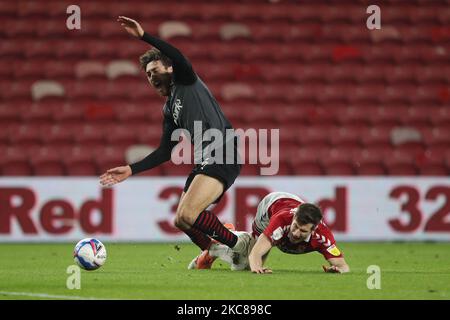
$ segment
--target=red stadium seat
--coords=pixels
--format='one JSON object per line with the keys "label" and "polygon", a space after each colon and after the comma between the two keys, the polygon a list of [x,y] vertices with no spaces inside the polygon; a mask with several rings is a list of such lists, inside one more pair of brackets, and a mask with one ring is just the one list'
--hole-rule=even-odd
{"label": "red stadium seat", "polygon": [[420,175],[427,176],[448,176],[450,173],[450,168],[443,164],[426,164],[428,165],[423,165],[419,167]]}
{"label": "red stadium seat", "polygon": [[306,42],[311,41],[319,37],[320,37],[322,31],[321,25],[317,23],[307,23],[299,25],[290,23],[282,33],[281,36],[285,42],[291,43],[298,41]]}
{"label": "red stadium seat", "polygon": [[90,42],[86,40],[77,41],[57,40],[52,48],[53,52],[48,54],[48,56],[53,55],[60,59],[83,59],[87,58],[88,54],[87,48],[90,46]]}
{"label": "red stadium seat", "polygon": [[373,114],[376,107],[372,105],[368,104],[362,104],[360,105],[350,106],[344,109],[340,112],[336,114],[336,120],[341,124],[345,126],[353,126],[358,125],[365,126],[369,126],[372,114]]}
{"label": "red stadium seat", "polygon": [[1,172],[2,176],[29,176],[33,174],[32,169],[29,162],[28,157],[24,151],[27,149],[20,147],[8,147],[4,152],[2,157]]}
{"label": "red stadium seat", "polygon": [[153,124],[146,123],[129,127],[129,130],[133,130],[136,134],[140,143],[148,145],[155,147],[159,146],[162,132],[162,119],[159,123]]}
{"label": "red stadium seat", "polygon": [[276,175],[281,176],[289,176],[293,173],[291,168],[289,164],[288,163],[280,162],[278,171]]}
{"label": "red stadium seat", "polygon": [[309,145],[314,144],[328,145],[330,140],[331,131],[332,127],[324,126],[314,126],[312,127],[306,128],[306,130],[298,134],[298,140],[301,144],[305,145],[305,144]]}
{"label": "red stadium seat", "polygon": [[379,127],[375,127],[367,130],[363,130],[361,136],[362,142],[365,146],[378,145],[383,144],[390,145],[391,141],[391,132]]}
{"label": "red stadium seat", "polygon": [[[64,164],[67,174],[71,176],[91,176],[98,175],[102,173],[97,166],[94,160],[98,158],[102,160],[107,163],[109,155],[107,154],[101,154],[101,152],[95,153],[96,151],[90,147],[82,146],[69,146],[63,149],[65,149],[63,156],[61,160]],[[106,170],[105,167],[101,169]]]}
{"label": "red stadium seat", "polygon": [[389,175],[396,176],[413,176],[418,174],[418,172],[415,166],[410,164],[397,164],[393,165],[387,165],[387,170]]}
{"label": "red stadium seat", "polygon": [[111,130],[105,134],[105,136],[106,140],[109,145],[122,146],[129,146],[137,143],[138,141],[136,133],[134,130],[130,130],[130,128],[126,126],[115,126],[113,130]]}
{"label": "red stadium seat", "polygon": [[355,166],[357,174],[361,176],[382,176],[386,175],[386,172],[384,166],[380,163],[382,162],[360,162],[359,164]]}
{"label": "red stadium seat", "polygon": [[304,162],[299,161],[292,164],[292,169],[295,175],[304,176],[315,176],[324,175],[324,171],[322,167],[319,163],[305,162]]}
{"label": "red stadium seat", "polygon": [[84,119],[84,109],[79,106],[81,105],[74,104],[64,103],[57,112],[53,114],[53,117],[55,121],[60,124],[75,124],[73,123],[80,124]]}
{"label": "red stadium seat", "polygon": [[157,176],[162,176],[166,175],[165,172],[165,168],[166,164],[165,164],[158,166],[149,170],[147,170],[139,174],[139,176],[152,176],[150,177]]}
{"label": "red stadium seat", "polygon": [[336,130],[333,130],[330,137],[331,144],[336,146],[357,147],[361,145],[360,141],[363,130],[360,126],[348,126],[346,127],[342,127]]}
{"label": "red stadium seat", "polygon": [[448,107],[449,106],[441,106],[443,107],[435,108],[429,108],[430,115],[430,119],[433,125],[433,126],[440,127],[449,127],[450,125],[450,111]]}
{"label": "red stadium seat", "polygon": [[100,145],[105,143],[105,136],[109,131],[106,126],[92,125],[88,124],[78,128],[81,130],[76,130],[73,135],[76,142],[82,145],[87,146],[93,146]]}
{"label": "red stadium seat", "polygon": [[125,151],[123,147],[110,146],[106,146],[102,145],[95,148],[93,155],[96,166],[100,172],[104,172],[109,169],[119,166],[122,166],[126,164]]}
{"label": "red stadium seat", "polygon": [[436,127],[436,128],[429,130],[423,130],[422,132],[423,138],[426,144],[427,145],[431,147],[434,146],[438,146],[440,145],[448,147],[450,143],[450,129],[447,127]]}
{"label": "red stadium seat", "polygon": [[444,85],[449,82],[450,78],[449,73],[450,75],[450,66],[429,65],[426,65],[415,68],[415,81],[422,85],[425,84],[437,84]]}
{"label": "red stadium seat", "polygon": [[390,156],[384,159],[384,163],[387,169],[389,175],[415,175],[418,173],[415,164],[414,166],[415,157],[407,152],[403,152],[395,150]]}
{"label": "red stadium seat", "polygon": [[333,176],[348,176],[355,175],[356,172],[352,164],[347,162],[330,162],[325,165],[324,166],[326,175]]}
{"label": "red stadium seat", "polygon": [[324,148],[317,145],[306,148],[299,148],[296,152],[292,154],[289,160],[292,170],[295,175],[324,175],[324,170],[320,162],[321,157],[328,152],[328,148]]}
{"label": "red stadium seat", "polygon": [[173,176],[180,176],[187,177],[193,169],[194,165],[190,164],[181,164],[177,165],[169,161],[163,165],[163,169],[164,175]]}
{"label": "red stadium seat", "polygon": [[9,135],[10,135],[10,140],[12,144],[26,148],[32,146],[40,145],[41,143],[39,131],[40,131],[40,125],[22,125],[18,127],[11,127]]}
{"label": "red stadium seat", "polygon": [[61,176],[65,174],[65,170],[60,158],[64,155],[60,150],[55,148],[43,147],[34,152],[30,155],[30,159],[33,167],[34,174],[40,176]]}
{"label": "red stadium seat", "polygon": [[304,5],[302,5],[301,10],[297,9],[293,9],[288,11],[288,13],[290,20],[296,23],[310,23],[314,22],[317,23],[321,22],[321,16],[319,13],[323,8],[319,9],[314,5],[310,4]]}
{"label": "red stadium seat", "polygon": [[66,171],[69,176],[99,176],[97,175],[104,173],[99,171],[98,170],[94,162],[90,161],[72,161],[71,159],[67,159],[69,160],[65,161]]}
{"label": "red stadium seat", "polygon": [[[210,3],[206,3],[201,5],[201,9],[199,12],[203,20],[212,21],[229,21],[233,12],[236,14],[238,14],[240,8],[237,6],[230,6],[226,5],[222,6],[216,4]],[[234,16],[236,20],[239,20],[238,17]]]}

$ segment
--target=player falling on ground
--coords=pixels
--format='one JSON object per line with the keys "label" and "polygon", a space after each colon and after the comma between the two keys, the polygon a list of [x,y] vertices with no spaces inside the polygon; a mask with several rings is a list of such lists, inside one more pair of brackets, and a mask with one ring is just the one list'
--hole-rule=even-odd
{"label": "player falling on ground", "polygon": [[[146,73],[151,86],[158,91],[161,96],[167,97],[163,110],[163,131],[159,147],[141,161],[133,164],[109,169],[100,177],[101,184],[105,186],[111,186],[124,180],[131,176],[153,168],[171,159],[171,150],[179,141],[171,141],[171,135],[174,130],[180,128],[188,131],[195,149],[194,153],[197,158],[199,154],[201,164],[196,165],[188,177],[176,212],[175,225],[190,237],[193,242],[203,250],[207,250],[211,244],[212,238],[231,248],[236,252],[247,251],[246,246],[249,242],[244,240],[248,235],[237,236],[226,228],[222,224],[212,212],[204,210],[211,204],[218,202],[224,193],[234,182],[240,172],[241,166],[237,160],[237,139],[233,136],[229,138],[226,134],[227,129],[233,128],[222,112],[216,100],[206,86],[194,71],[192,65],[179,50],[166,42],[145,32],[137,21],[121,16],[117,20],[129,34],[155,47],[140,57],[140,63]],[[208,129],[218,129],[223,135],[223,145],[222,164],[204,158],[205,151],[209,147],[204,142],[197,146],[194,142],[194,121],[201,121],[203,133]],[[228,165],[230,157],[234,160]],[[231,155],[227,150],[233,150]]]}
{"label": "player falling on ground", "polygon": [[[291,254],[302,254],[316,251],[322,254],[329,263],[329,266],[323,266],[324,272],[337,273],[345,273],[350,271],[341,251],[337,247],[333,234],[329,228],[322,220],[323,216],[320,208],[304,201],[292,194],[281,192],[274,192],[269,194],[259,203],[252,227],[253,231],[249,246],[250,254],[241,255],[218,243],[211,244],[210,249],[202,252],[188,268],[209,269],[217,257],[231,264],[231,270],[238,270],[249,269],[255,273],[273,273],[270,269],[264,267],[264,262],[273,246],[277,246],[281,251]],[[241,234],[246,232],[235,232]]]}

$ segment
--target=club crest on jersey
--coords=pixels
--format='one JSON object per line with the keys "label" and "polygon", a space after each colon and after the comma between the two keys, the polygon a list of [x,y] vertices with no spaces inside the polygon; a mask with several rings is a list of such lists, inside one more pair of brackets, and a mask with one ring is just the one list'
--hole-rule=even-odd
{"label": "club crest on jersey", "polygon": [[335,256],[339,256],[341,254],[340,250],[336,247],[337,246],[333,244],[332,246],[331,244],[331,246],[327,248],[327,250],[331,255]]}
{"label": "club crest on jersey", "polygon": [[274,231],[272,234],[272,238],[275,242],[276,241],[280,240],[283,236],[284,232],[283,233],[283,229],[284,228],[280,227],[275,230]]}
{"label": "club crest on jersey", "polygon": [[177,98],[174,104],[173,113],[173,117],[175,124],[179,125],[178,121],[179,117],[179,114],[183,106],[182,107],[181,100]]}

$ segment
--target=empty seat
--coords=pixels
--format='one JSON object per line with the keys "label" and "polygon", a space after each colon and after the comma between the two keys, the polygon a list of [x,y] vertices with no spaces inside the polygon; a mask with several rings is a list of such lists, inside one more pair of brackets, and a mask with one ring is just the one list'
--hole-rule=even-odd
{"label": "empty seat", "polygon": [[442,164],[426,164],[419,167],[419,169],[420,175],[429,176],[447,176],[450,174],[450,170],[446,165]]}
{"label": "empty seat", "polygon": [[136,63],[134,63],[130,61],[122,60],[114,60],[109,63],[106,68],[106,74],[109,79],[114,79],[121,76],[137,76],[139,73],[139,69]]}
{"label": "empty seat", "polygon": [[32,146],[41,145],[40,134],[40,126],[31,124],[32,125],[22,125],[18,127],[10,127],[9,133],[9,137],[12,144],[23,148],[27,148]]}
{"label": "empty seat", "polygon": [[3,150],[1,164],[1,172],[3,176],[27,176],[32,175],[32,169],[27,155],[25,151],[28,149],[18,146],[13,147],[8,147]]}
{"label": "empty seat", "polygon": [[224,24],[220,29],[220,35],[223,40],[229,40],[247,38],[251,38],[252,34],[250,30],[245,24],[239,23],[227,23],[229,24]]}
{"label": "empty seat", "polygon": [[177,165],[169,161],[168,162],[164,164],[163,169],[164,174],[170,176],[180,176],[187,177],[193,169],[194,165],[190,164],[179,164]]}
{"label": "empty seat", "polygon": [[223,86],[221,93],[222,98],[226,101],[231,101],[239,99],[250,99],[254,97],[255,93],[251,87],[245,84],[241,83],[230,83]]}
{"label": "empty seat", "polygon": [[50,96],[64,96],[65,92],[64,87],[59,83],[55,81],[46,80],[42,80],[34,83],[31,88],[31,93],[34,100],[39,100],[45,97]]}
{"label": "empty seat", "polygon": [[408,154],[410,153],[394,150],[389,157],[384,159],[384,163],[387,169],[389,175],[416,175],[418,172],[416,167],[414,163],[415,159],[414,155]]}
{"label": "empty seat", "polygon": [[341,146],[341,147],[345,146],[360,147],[360,142],[361,136],[363,129],[359,126],[349,126],[347,127],[342,127],[336,130],[333,130],[331,134],[330,139],[332,145]]}
{"label": "empty seat", "polygon": [[105,143],[105,137],[109,132],[108,128],[104,126],[86,124],[77,129],[73,136],[76,142],[85,146],[93,146],[100,145]]}
{"label": "empty seat", "polygon": [[33,161],[33,174],[37,176],[61,176],[65,175],[65,169],[62,163],[63,162],[55,161],[47,161],[43,162]]}
{"label": "empty seat", "polygon": [[305,145],[318,144],[326,145],[329,144],[330,137],[331,133],[331,127],[315,126],[307,128],[302,133],[301,131],[298,135],[298,140],[301,144]]}
{"label": "empty seat", "polygon": [[105,135],[107,143],[109,144],[113,144],[117,146],[129,146],[134,144],[138,142],[137,138],[136,133],[134,130],[130,130],[130,128],[126,126],[115,126],[113,130],[111,130]]}
{"label": "empty seat", "polygon": [[100,78],[104,78],[106,74],[105,69],[105,65],[102,63],[98,61],[92,61],[86,60],[88,61],[81,61],[76,64],[75,69],[75,73],[76,77],[81,78],[95,77]]}

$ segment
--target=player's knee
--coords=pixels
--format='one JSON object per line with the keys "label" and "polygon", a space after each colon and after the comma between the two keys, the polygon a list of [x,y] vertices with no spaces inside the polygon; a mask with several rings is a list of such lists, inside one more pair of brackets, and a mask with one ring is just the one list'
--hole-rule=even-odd
{"label": "player's knee", "polygon": [[176,216],[174,222],[175,226],[179,229],[184,230],[186,228],[186,224],[183,220],[181,216],[177,215]]}
{"label": "player's knee", "polygon": [[175,221],[175,224],[178,228],[182,228],[186,226],[191,226],[194,224],[195,220],[194,221],[195,214],[195,210],[189,206],[184,205],[177,210]]}

